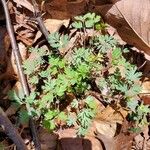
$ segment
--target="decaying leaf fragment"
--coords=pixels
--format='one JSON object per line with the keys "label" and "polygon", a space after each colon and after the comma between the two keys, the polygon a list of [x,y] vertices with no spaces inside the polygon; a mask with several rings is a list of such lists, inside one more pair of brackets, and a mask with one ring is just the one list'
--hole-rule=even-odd
{"label": "decaying leaf fragment", "polygon": [[128,132],[124,132],[127,131],[128,124],[127,124],[125,120],[122,127],[122,130],[117,136],[113,137],[109,137],[100,133],[97,134],[97,138],[103,143],[106,150],[127,150],[131,149],[132,144],[133,140],[133,139],[135,136],[135,134],[132,134]]}

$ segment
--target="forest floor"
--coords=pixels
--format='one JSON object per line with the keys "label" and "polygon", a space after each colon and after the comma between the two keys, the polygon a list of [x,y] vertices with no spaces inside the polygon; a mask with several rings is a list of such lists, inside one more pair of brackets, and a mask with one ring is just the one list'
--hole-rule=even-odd
{"label": "forest floor", "polygon": [[[149,123],[150,119],[150,115],[147,116],[148,124],[144,126],[140,132],[134,133],[128,133],[127,130],[132,124],[125,119],[129,111],[121,107],[117,111],[110,105],[106,106],[97,99],[95,99],[98,106],[99,112],[93,120],[87,134],[82,138],[76,137],[76,131],[75,127],[65,128],[67,127],[61,127],[52,133],[41,127],[37,121],[38,132],[42,150],[53,150],[57,149],[64,150],[128,150],[150,150],[150,128]],[[17,116],[18,110],[12,105],[8,97],[8,92],[13,89],[17,90],[21,89],[21,84],[18,77],[18,71],[16,65],[15,59],[12,53],[10,38],[6,29],[4,13],[0,11],[0,105],[3,109],[6,114],[14,125],[23,139],[29,150],[35,149],[30,132],[29,124],[22,124],[18,126],[18,120]],[[9,11],[10,13],[16,39],[23,61],[27,59],[29,55],[28,48],[30,47],[47,48],[47,44],[45,39],[41,32],[39,27],[35,19],[33,14],[31,5],[26,2],[21,2],[21,3],[17,0],[9,0],[8,5]],[[78,12],[73,9],[74,5],[79,5],[74,3],[66,12],[66,6],[63,7],[59,0],[52,3],[47,3],[45,7],[44,2],[40,6],[41,11],[42,9],[43,15],[43,20],[45,25],[47,29],[50,33],[58,31],[64,32],[64,27],[67,28],[71,18],[75,16],[82,10],[84,10],[84,4],[78,6]],[[117,39],[119,43],[122,47],[128,48],[130,51],[127,57],[139,68],[143,75],[140,82],[142,88],[141,101],[146,105],[150,105],[150,78],[149,74],[150,66],[150,61],[146,59],[143,53],[139,52],[139,50],[123,41],[117,32],[116,29],[109,25],[107,27],[107,33]],[[7,136],[3,130],[3,128],[0,128],[0,150],[12,150],[17,148],[13,143]],[[87,12],[86,8],[82,13]]]}

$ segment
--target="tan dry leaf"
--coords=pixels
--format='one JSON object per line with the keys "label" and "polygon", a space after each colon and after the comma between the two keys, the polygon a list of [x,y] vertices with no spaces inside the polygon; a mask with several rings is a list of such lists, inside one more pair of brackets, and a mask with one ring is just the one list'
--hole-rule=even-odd
{"label": "tan dry leaf", "polygon": [[130,150],[131,148],[134,136],[135,135],[130,134],[120,133],[119,135],[113,138],[110,138],[104,135],[100,134],[98,134],[97,138],[101,140],[99,141],[103,141],[101,142],[103,143],[106,150]]}
{"label": "tan dry leaf", "polygon": [[[99,133],[97,134],[97,138],[103,143],[106,150],[130,150],[132,145],[133,139],[136,135],[137,134],[130,134],[127,129],[128,129],[129,125],[126,120],[123,123],[122,127],[121,131],[122,130],[117,136],[113,137],[109,137],[106,135]],[[109,133],[109,130],[108,131]]]}
{"label": "tan dry leaf", "polygon": [[69,18],[69,14],[67,12],[67,5],[66,7],[67,3],[67,0],[54,0],[50,1],[46,1],[45,4],[45,12],[47,12],[47,18],[58,19],[62,20],[63,19]]}
{"label": "tan dry leaf", "polygon": [[149,126],[147,125],[143,131],[144,137],[143,149],[146,149],[144,150],[148,149],[148,145],[149,141],[148,140],[150,139],[149,132]]}
{"label": "tan dry leaf", "polygon": [[103,143],[104,147],[103,149],[108,150],[116,150],[115,147],[115,145],[114,138],[106,137],[108,136],[98,133],[96,137],[100,140],[101,143]]}
{"label": "tan dry leaf", "polygon": [[150,17],[149,19],[150,11],[150,1],[148,0],[138,0],[134,1],[128,0],[121,0],[116,3],[117,10],[118,9],[125,19],[129,24],[133,30],[139,37],[142,41],[146,43],[149,47],[150,49]]}
{"label": "tan dry leaf", "polygon": [[143,90],[139,93],[143,94],[146,93],[144,94],[149,93],[150,93],[150,79],[149,78],[145,78],[143,82],[141,83],[142,89]]}
{"label": "tan dry leaf", "polygon": [[70,13],[71,17],[72,17],[83,14],[87,12],[87,8],[88,2],[90,0],[76,0],[73,2],[69,2],[68,0],[67,5],[67,11],[69,15]]}
{"label": "tan dry leaf", "polygon": [[134,145],[136,146],[136,149],[149,150],[148,141],[149,143],[149,129],[148,125],[144,128],[143,128],[142,132],[143,130],[142,134],[138,134],[134,139],[135,143]]}
{"label": "tan dry leaf", "polygon": [[141,84],[142,89],[139,96],[140,96],[141,100],[145,103],[144,104],[148,105],[146,104],[150,104],[150,79],[149,78],[145,78],[143,82]]}
{"label": "tan dry leaf", "polygon": [[32,12],[33,12],[33,7],[31,3],[30,3],[26,0],[13,0],[17,5],[17,6],[22,8],[22,5],[24,7]]}
{"label": "tan dry leaf", "polygon": [[117,109],[117,111],[111,107],[109,106],[107,106],[101,113],[97,114],[96,119],[97,120],[99,120],[109,122],[120,123],[121,125],[123,121],[126,116],[127,116],[128,113],[129,112],[121,107]]}
{"label": "tan dry leaf", "polygon": [[136,148],[141,149],[142,149],[143,145],[144,138],[143,137],[140,133],[139,135],[137,135],[134,139],[136,147]]}
{"label": "tan dry leaf", "polygon": [[132,134],[128,133],[120,133],[119,135],[114,138],[114,142],[115,148],[114,150],[131,150],[131,146],[132,146],[133,139],[135,136],[135,134],[130,133]]}
{"label": "tan dry leaf", "polygon": [[61,20],[53,19],[46,19],[44,22],[45,25],[48,31],[51,33],[58,31],[63,24],[66,28],[69,24],[70,20],[70,19]]}
{"label": "tan dry leaf", "polygon": [[94,123],[93,123],[96,128],[96,132],[106,136],[110,138],[113,138],[115,135],[117,128],[117,124],[113,122],[109,122],[97,120],[95,120]]}
{"label": "tan dry leaf", "polygon": [[60,129],[57,131],[57,135],[58,134],[60,139],[63,138],[71,138],[69,137],[74,138],[76,137],[76,129],[74,128],[68,128],[66,129]]}
{"label": "tan dry leaf", "polygon": [[[46,19],[44,22],[44,24],[47,30],[51,33],[58,31],[59,31],[60,28],[63,24],[66,28],[67,27],[70,21],[70,19],[63,20],[51,19]],[[42,34],[39,30],[36,35],[33,43],[35,43],[41,36]]]}
{"label": "tan dry leaf", "polygon": [[77,0],[73,1],[65,0],[55,0],[51,1],[46,1],[44,5],[45,5],[45,11],[48,13],[44,16],[46,16],[46,18],[50,18],[50,17],[54,19],[61,19],[59,20],[66,19],[79,15],[83,13],[86,13],[87,9],[87,2],[90,0]]}
{"label": "tan dry leaf", "polygon": [[9,36],[6,32],[6,29],[2,27],[0,29],[0,64],[2,68],[4,67],[5,72],[3,73],[1,73],[0,78],[0,80],[9,79],[14,79],[14,73],[13,71],[11,62],[9,57],[8,56],[8,50],[10,46],[10,40]]}

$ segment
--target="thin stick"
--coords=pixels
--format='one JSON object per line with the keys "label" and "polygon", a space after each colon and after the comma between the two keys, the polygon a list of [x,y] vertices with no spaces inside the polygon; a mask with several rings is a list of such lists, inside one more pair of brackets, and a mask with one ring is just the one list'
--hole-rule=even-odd
{"label": "thin stick", "polygon": [[14,143],[17,147],[18,150],[27,150],[27,148],[23,140],[18,132],[13,125],[4,112],[0,107],[0,124],[3,128],[4,126],[4,130],[6,134]]}
{"label": "thin stick", "polygon": [[22,66],[21,59],[21,55],[20,55],[18,47],[15,39],[13,27],[12,26],[10,17],[7,5],[5,0],[1,0],[2,2],[2,4],[4,9],[6,20],[6,25],[8,33],[10,37],[11,44],[13,53],[16,61],[18,72],[19,77],[21,82],[24,94],[28,96],[29,94],[29,92],[25,76],[23,73],[23,70],[21,66]]}
{"label": "thin stick", "polygon": [[[23,91],[26,96],[29,96],[29,90],[27,82],[25,76],[23,72],[22,66],[21,57],[18,46],[17,45],[16,40],[14,34],[13,25],[12,27],[10,16],[7,5],[5,0],[1,0],[4,10],[6,19],[6,24],[8,33],[10,37],[11,44],[13,53],[15,58],[18,71],[19,78],[22,86]],[[41,150],[40,142],[39,141],[36,126],[35,128],[35,124],[31,115],[30,106],[27,104],[26,103],[27,109],[28,113],[29,111],[30,117],[30,122],[29,120],[30,124],[31,131],[34,141],[35,149],[37,150]]]}
{"label": "thin stick", "polygon": [[41,17],[41,15],[40,11],[38,7],[38,3],[37,5],[36,0],[32,0],[32,2],[34,10],[34,14],[39,26],[41,31],[44,35],[47,41],[48,41],[49,32],[48,31],[45,26]]}

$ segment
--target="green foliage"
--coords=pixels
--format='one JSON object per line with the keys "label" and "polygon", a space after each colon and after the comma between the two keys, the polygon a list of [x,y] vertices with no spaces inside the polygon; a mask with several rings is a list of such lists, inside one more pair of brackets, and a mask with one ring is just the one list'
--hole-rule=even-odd
{"label": "green foliage", "polygon": [[97,109],[96,111],[97,106],[95,102],[96,101],[94,101],[92,96],[88,96],[85,100],[85,104],[83,110],[82,108],[77,116],[77,120],[79,121],[80,125],[79,129],[78,130],[77,134],[83,136],[86,134],[88,128],[90,127],[91,121],[95,116]]}
{"label": "green foliage", "polygon": [[142,74],[139,72],[137,72],[137,68],[135,67],[130,67],[130,68],[126,70],[125,77],[126,75],[126,81],[127,79],[129,83],[132,83],[137,80],[138,81]]}
{"label": "green foliage", "polygon": [[148,113],[150,113],[150,107],[147,105],[143,105],[143,103],[140,104],[140,105],[134,102],[134,105],[132,104],[129,105],[128,103],[128,105],[129,109],[130,107],[132,111],[133,110],[131,114],[129,116],[130,119],[134,121],[135,121],[136,125],[136,128],[140,128],[147,124],[148,124],[147,117]]}
{"label": "green foliage", "polygon": [[135,133],[140,133],[141,132],[141,128],[137,127],[133,127],[129,128],[129,131]]}
{"label": "green foliage", "polygon": [[108,52],[110,50],[115,48],[117,43],[117,42],[112,36],[104,35],[100,35],[102,36],[97,36],[95,37],[93,42],[94,44],[93,45],[97,48],[95,49],[99,50],[99,52],[104,54]]}
{"label": "green foliage", "polygon": [[[19,122],[23,124],[26,123],[30,122],[29,121],[30,116],[33,115],[34,117],[35,113],[37,116],[37,113],[38,115],[37,110],[35,110],[33,106],[36,101],[35,97],[37,96],[38,92],[37,93],[33,92],[27,97],[24,96],[22,90],[17,93],[15,92],[17,91],[12,90],[8,92],[8,96],[11,101],[12,101],[12,104],[17,108],[15,109],[19,109]],[[25,107],[29,110],[28,111],[24,109],[24,106],[27,106]]]}
{"label": "green foliage", "polygon": [[74,18],[76,20],[72,23],[72,27],[76,28],[76,29],[91,28],[96,26],[100,21],[101,17],[97,15],[94,13],[88,13],[83,16],[78,16]]}
{"label": "green foliage", "polygon": [[23,124],[25,124],[29,122],[29,115],[27,111],[25,110],[23,110],[19,112],[19,122]]}
{"label": "green foliage", "polygon": [[136,109],[138,105],[138,101],[134,99],[129,99],[127,102],[127,107],[131,109],[130,110],[133,112],[136,112]]}
{"label": "green foliage", "polygon": [[67,120],[67,125],[70,127],[74,125],[75,125],[75,124],[77,120],[77,119],[72,117],[68,115]]}
{"label": "green foliage", "polygon": [[[109,75],[108,78],[107,80],[106,78],[107,83],[110,88],[110,93],[115,90],[116,91],[120,92],[120,94],[123,94],[125,99],[130,97],[134,97],[136,95],[141,91],[141,86],[136,83],[133,82],[136,81],[140,79],[141,73],[132,73],[131,77],[130,74],[129,74],[124,77],[119,69],[120,68],[116,68],[115,72],[114,73]],[[130,72],[128,68],[126,70],[126,66],[124,66],[123,70],[126,72]],[[132,71],[132,66],[130,66],[131,70],[131,73]],[[135,78],[133,78],[134,75]]]}
{"label": "green foliage", "polygon": [[57,32],[55,32],[49,35],[49,41],[48,41],[51,46],[52,47],[56,49],[60,49],[63,48],[68,44],[69,40],[69,36],[67,35],[61,35]]}
{"label": "green foliage", "polygon": [[[103,35],[100,33],[92,36],[88,34],[87,30],[89,29],[94,31],[98,28],[106,26],[101,22],[101,18],[94,13],[89,13],[83,16],[77,16],[72,24],[72,28],[76,29],[80,34],[75,36],[76,40],[69,49],[70,50],[69,57],[66,57],[60,53],[61,49],[66,47],[68,44],[71,45],[69,35],[61,34],[57,32],[49,35],[49,43],[52,51],[34,48],[30,49],[31,57],[24,61],[23,65],[24,71],[28,78],[30,86],[33,87],[30,96],[26,97],[18,96],[13,90],[9,94],[10,99],[15,101],[18,105],[22,106],[24,105],[28,108],[30,108],[30,112],[21,109],[20,118],[21,122],[26,122],[29,115],[34,116],[37,120],[41,119],[41,125],[51,131],[65,124],[69,127],[72,126],[78,126],[77,134],[81,136],[85,135],[93,119],[98,111],[95,99],[91,96],[86,94],[90,90],[97,88],[100,92],[102,98],[108,105],[112,102],[119,103],[122,101],[126,102],[127,106],[132,112],[133,120],[138,124],[143,124],[145,121],[146,115],[149,110],[149,106],[144,106],[143,104],[139,105],[135,97],[139,93],[141,89],[137,82],[140,78],[142,74],[138,72],[136,67],[124,58],[123,54],[129,52],[125,49],[121,49],[118,45],[116,40],[111,36],[107,35]],[[68,100],[68,96],[69,94],[73,95],[73,98]],[[76,113],[76,116],[72,117],[72,113]]]}
{"label": "green foliage", "polygon": [[38,48],[40,49],[31,48],[30,51],[32,55],[36,56],[36,57],[29,59],[25,60],[23,63],[24,72],[28,75],[33,76],[31,75],[35,75],[36,74],[32,74],[36,72],[34,71],[39,69],[39,68],[44,62],[43,56],[47,55],[48,52],[45,50]]}
{"label": "green foliage", "polygon": [[5,145],[2,143],[0,143],[0,150],[5,150]]}
{"label": "green foliage", "polygon": [[22,97],[18,95],[17,94],[14,90],[12,90],[8,92],[8,98],[14,102],[18,105],[24,104],[23,103],[24,101],[23,100],[24,96]]}
{"label": "green foliage", "polygon": [[90,109],[92,109],[96,111],[96,109],[97,105],[96,105],[95,101],[94,101],[92,96],[88,96],[85,100],[86,106]]}
{"label": "green foliage", "polygon": [[79,103],[78,100],[74,99],[71,103],[71,107],[77,109],[79,107]]}
{"label": "green foliage", "polygon": [[43,120],[43,126],[50,131],[52,131],[56,128],[55,121],[53,120]]}

